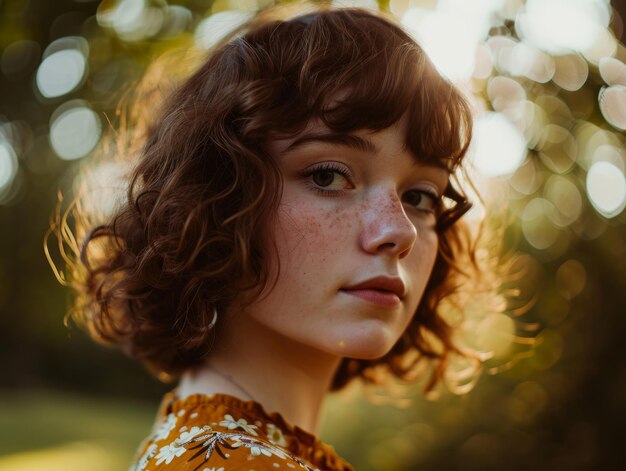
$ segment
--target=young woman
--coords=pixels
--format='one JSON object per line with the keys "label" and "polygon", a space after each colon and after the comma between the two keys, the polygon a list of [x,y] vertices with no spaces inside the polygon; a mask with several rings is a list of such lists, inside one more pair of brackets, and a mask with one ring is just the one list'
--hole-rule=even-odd
{"label": "young woman", "polygon": [[471,115],[459,91],[438,74],[420,47],[401,28],[382,16],[356,9],[317,11],[289,19],[261,16],[213,51],[200,68],[171,94],[150,127],[130,180],[127,200],[110,221],[89,231],[76,266],[84,275],[75,281],[82,320],[97,339],[117,343],[161,378],[180,380],[178,387],[164,398],[155,428],[138,451],[133,470],[180,470],[353,469],[315,436],[321,405],[328,391],[339,390],[351,380],[379,381],[383,377],[409,378],[424,359],[434,364],[427,390],[443,377],[450,353],[467,354],[452,341],[453,330],[440,313],[444,301],[454,304],[459,286],[479,277],[469,235],[458,220],[469,207],[455,177],[470,141]]}

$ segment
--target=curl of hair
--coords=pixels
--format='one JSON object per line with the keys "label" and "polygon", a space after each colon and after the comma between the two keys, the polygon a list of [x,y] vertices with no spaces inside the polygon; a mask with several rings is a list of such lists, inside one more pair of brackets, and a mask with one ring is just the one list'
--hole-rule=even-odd
{"label": "curl of hair", "polygon": [[[67,215],[57,215],[50,230],[64,243],[71,246],[76,256],[67,258],[70,276],[59,276],[78,293],[72,316],[99,341],[116,343],[162,378],[175,378],[187,369],[201,364],[210,353],[213,331],[209,327],[214,309],[227,309],[245,289],[258,295],[272,282],[265,262],[270,256],[259,236],[279,203],[282,179],[273,158],[265,151],[268,140],[298,135],[311,120],[319,120],[334,133],[347,133],[360,129],[383,130],[407,115],[408,121],[407,148],[422,162],[446,166],[455,175],[470,142],[472,118],[467,103],[456,88],[438,74],[421,48],[399,27],[381,16],[355,9],[319,11],[286,20],[259,17],[212,51],[195,73],[176,88],[163,103],[160,114],[144,128],[137,123],[149,118],[157,100],[152,94],[135,106],[133,144],[116,146],[115,153],[131,156],[138,141],[144,145],[137,153],[124,202],[107,221],[93,227],[77,202],[72,208],[78,239],[68,229]],[[423,359],[435,365],[425,390],[430,390],[443,377],[450,353],[472,356],[453,342],[453,329],[440,313],[441,304],[484,275],[476,260],[473,239],[459,217],[470,207],[458,184],[452,182],[446,194],[450,203],[441,207],[438,227],[439,251],[425,294],[407,330],[388,354],[377,360],[344,359],[334,379],[332,389],[339,389],[356,377],[375,382],[373,371],[382,367],[396,377],[407,379]]]}

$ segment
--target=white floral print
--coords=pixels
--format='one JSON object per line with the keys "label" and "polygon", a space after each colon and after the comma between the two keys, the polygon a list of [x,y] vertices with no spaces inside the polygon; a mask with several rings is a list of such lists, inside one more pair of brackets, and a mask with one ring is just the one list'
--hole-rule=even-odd
{"label": "white floral print", "polygon": [[249,449],[251,456],[255,457],[257,456],[264,455],[269,457],[273,455],[285,459],[289,456],[281,449],[273,445],[264,443],[260,440],[249,437],[240,436],[235,439],[235,441],[231,444],[233,448],[237,448],[243,446]]}
{"label": "white floral print", "polygon": [[211,468],[204,468],[203,471],[224,471],[224,469],[223,467],[217,468],[213,467]]}
{"label": "white floral print", "polygon": [[186,431],[184,429],[177,440],[177,442],[180,444],[187,442],[196,436],[205,431],[206,430],[197,426],[193,426],[190,430]]}
{"label": "white floral print", "polygon": [[267,456],[272,456],[272,454],[270,451],[263,447],[256,446],[252,446],[251,445],[250,450],[252,456],[258,456],[262,454],[266,455]]}
{"label": "white floral print", "polygon": [[137,463],[135,467],[131,467],[128,471],[144,471],[147,465],[149,460],[155,455],[158,448],[158,446],[153,443],[147,448],[145,452],[140,458]]}
{"label": "white floral print", "polygon": [[243,418],[236,421],[230,414],[226,414],[223,419],[219,424],[219,425],[228,429],[229,430],[234,430],[240,428],[249,434],[255,436],[259,436],[255,429],[258,428],[256,425],[250,424]]}
{"label": "white floral print", "polygon": [[168,438],[171,432],[176,426],[177,420],[176,416],[171,412],[152,437],[153,441],[157,441],[162,440]]}
{"label": "white floral print", "polygon": [[173,443],[174,444],[167,445],[161,448],[158,455],[156,456],[157,460],[156,465],[159,465],[164,462],[169,465],[174,458],[175,457],[180,457],[187,450],[183,447],[177,446]]}
{"label": "white floral print", "polygon": [[267,432],[268,440],[272,443],[279,446],[283,447],[287,446],[287,442],[283,434],[282,430],[275,425],[271,423],[267,423]]}

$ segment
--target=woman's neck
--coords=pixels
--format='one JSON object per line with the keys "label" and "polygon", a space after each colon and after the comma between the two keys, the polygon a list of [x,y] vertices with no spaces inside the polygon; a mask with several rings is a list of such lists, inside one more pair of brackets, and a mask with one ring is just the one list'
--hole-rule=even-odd
{"label": "woman's neck", "polygon": [[259,403],[269,412],[279,412],[288,422],[316,435],[322,405],[341,358],[321,352],[283,336],[259,323],[244,313],[219,320],[216,335],[216,342],[205,365],[184,374],[179,385],[179,395],[183,397],[196,393],[212,394],[217,393],[229,394],[245,400],[253,400]]}

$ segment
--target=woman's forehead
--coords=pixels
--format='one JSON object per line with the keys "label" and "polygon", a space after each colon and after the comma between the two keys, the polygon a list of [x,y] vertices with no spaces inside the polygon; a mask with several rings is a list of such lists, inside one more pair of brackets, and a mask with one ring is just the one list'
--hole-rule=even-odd
{"label": "woman's forehead", "polygon": [[[310,143],[324,143],[341,145],[354,148],[361,151],[373,154],[379,154],[384,150],[406,150],[408,119],[404,117],[386,129],[394,129],[393,137],[379,130],[371,129],[361,129],[345,132],[334,131],[318,118],[311,120],[302,131],[290,136],[282,136],[268,140],[267,149],[271,155],[278,156]],[[382,139],[378,136],[387,136]],[[389,145],[395,148],[390,149]]]}

